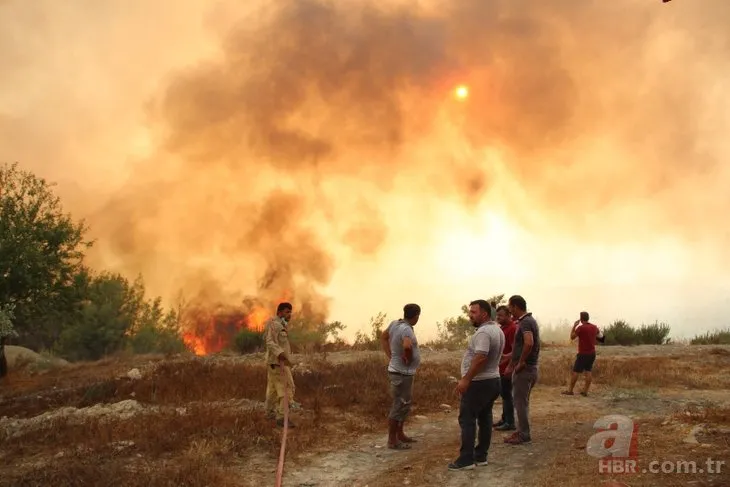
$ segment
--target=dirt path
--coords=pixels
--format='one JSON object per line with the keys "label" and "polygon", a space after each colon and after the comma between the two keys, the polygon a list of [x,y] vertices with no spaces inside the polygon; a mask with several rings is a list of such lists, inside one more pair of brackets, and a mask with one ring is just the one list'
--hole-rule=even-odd
{"label": "dirt path", "polygon": [[[394,451],[386,448],[387,437],[386,433],[360,436],[349,449],[302,456],[294,461],[287,460],[283,485],[302,487],[368,487],[398,485],[443,485],[453,487],[466,487],[488,481],[491,487],[529,485],[530,472],[535,472],[551,463],[557,442],[571,442],[571,437],[560,434],[560,428],[550,419],[558,403],[565,404],[556,388],[535,391],[533,412],[535,441],[531,445],[513,446],[502,443],[504,433],[494,432],[489,453],[489,465],[464,472],[451,472],[445,467],[458,456],[460,430],[457,422],[458,408],[428,416],[416,416],[407,424],[407,432],[418,440],[409,451]],[[593,398],[582,398],[584,405],[593,410],[598,401]],[[268,484],[259,479],[249,478],[247,485],[260,487]],[[494,410],[496,414],[500,407],[498,402]]]}
{"label": "dirt path", "polygon": [[[464,487],[480,485],[519,487],[535,485],[543,473],[554,469],[557,456],[572,452],[585,456],[585,441],[593,432],[592,423],[602,415],[612,413],[647,416],[660,416],[669,414],[684,406],[708,401],[728,403],[728,396],[718,391],[668,391],[658,395],[650,392],[636,391],[629,394],[622,391],[598,388],[589,398],[560,396],[560,388],[544,387],[534,391],[531,415],[534,442],[528,445],[516,446],[503,444],[503,433],[494,432],[489,453],[489,465],[464,472],[449,472],[446,466],[458,456],[460,430],[457,421],[458,410],[456,406],[451,411],[413,418],[407,427],[407,432],[419,441],[408,451],[394,451],[386,448],[386,433],[360,436],[347,449],[302,456],[295,460],[287,460],[283,485],[294,487],[358,487],[433,486]],[[260,487],[273,484],[275,470],[270,466],[276,464],[268,459],[267,475],[256,478],[249,476],[245,485]],[[498,402],[494,408],[495,414],[501,409]],[[261,458],[261,468],[267,463]]]}

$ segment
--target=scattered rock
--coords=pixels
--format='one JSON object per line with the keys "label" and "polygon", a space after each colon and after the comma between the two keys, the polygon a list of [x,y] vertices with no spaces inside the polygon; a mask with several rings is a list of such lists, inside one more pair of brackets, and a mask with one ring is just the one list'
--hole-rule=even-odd
{"label": "scattered rock", "polygon": [[137,368],[133,368],[127,372],[127,377],[132,380],[138,380],[142,379],[142,375],[139,369]]}
{"label": "scattered rock", "polygon": [[414,419],[421,421],[426,421],[429,419],[425,416],[421,415],[418,415],[414,416]]}
{"label": "scattered rock", "polygon": [[447,378],[450,382],[455,383],[459,382],[458,381],[458,379],[456,377],[452,376],[448,376]]}
{"label": "scattered rock", "polygon": [[446,412],[450,412],[452,409],[451,405],[447,404],[441,404],[439,407]]}
{"label": "scattered rock", "polygon": [[64,420],[71,424],[81,424],[91,417],[106,419],[111,418],[125,420],[130,418],[143,411],[144,407],[134,400],[128,399],[116,403],[108,404],[101,403],[86,408],[64,407],[53,411],[49,411],[31,418],[21,419],[4,418],[0,420],[0,430],[10,437],[15,437],[30,431],[41,429],[53,424],[55,420]]}
{"label": "scattered rock", "polygon": [[44,356],[24,347],[9,345],[5,345],[5,354],[9,369],[10,368],[20,368],[29,365],[35,365],[55,367],[56,366],[64,366],[68,365],[68,361],[54,357]]}
{"label": "scattered rock", "polygon": [[688,435],[684,438],[683,442],[689,444],[700,444],[696,437],[696,435],[702,432],[704,428],[704,425],[695,425],[690,431]]}
{"label": "scattered rock", "polygon": [[132,447],[136,444],[133,441],[129,440],[120,440],[122,441],[118,441],[111,444],[117,451],[121,451],[127,448]]}

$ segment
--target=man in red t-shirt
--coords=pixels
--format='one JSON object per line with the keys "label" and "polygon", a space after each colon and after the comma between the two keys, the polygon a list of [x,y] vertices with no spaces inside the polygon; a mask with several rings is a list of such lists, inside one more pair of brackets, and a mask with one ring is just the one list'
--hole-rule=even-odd
{"label": "man in red t-shirt", "polygon": [[574,323],[570,336],[572,341],[578,337],[578,351],[572,372],[570,385],[568,390],[563,392],[564,395],[573,395],[574,388],[580,373],[584,373],[585,377],[585,386],[583,390],[580,394],[586,397],[592,380],[592,367],[596,357],[596,341],[603,341],[603,334],[597,326],[589,322],[589,313],[584,311],[580,313],[580,319]]}
{"label": "man in red t-shirt", "polygon": [[502,431],[515,430],[515,414],[512,391],[512,379],[511,374],[506,374],[506,369],[509,364],[513,347],[514,339],[517,329],[517,325],[506,306],[498,306],[496,314],[496,320],[500,326],[505,338],[505,345],[499,367],[501,383],[502,413],[501,420],[494,424],[495,430]]}

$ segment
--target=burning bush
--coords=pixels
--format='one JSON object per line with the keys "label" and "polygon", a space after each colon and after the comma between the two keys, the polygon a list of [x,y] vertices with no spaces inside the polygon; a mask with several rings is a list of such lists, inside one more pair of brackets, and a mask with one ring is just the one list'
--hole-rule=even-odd
{"label": "burning bush", "polygon": [[239,332],[235,337],[235,347],[238,352],[242,354],[251,353],[258,351],[264,346],[264,338],[262,333],[246,329]]}
{"label": "burning bush", "polygon": [[183,312],[183,339],[188,347],[198,355],[205,355],[219,352],[234,345],[238,348],[238,342],[237,335],[244,331],[249,332],[246,339],[247,347],[253,347],[254,335],[261,335],[265,322],[271,315],[263,306],[248,302],[238,307],[222,305],[206,306],[202,303],[189,306]]}

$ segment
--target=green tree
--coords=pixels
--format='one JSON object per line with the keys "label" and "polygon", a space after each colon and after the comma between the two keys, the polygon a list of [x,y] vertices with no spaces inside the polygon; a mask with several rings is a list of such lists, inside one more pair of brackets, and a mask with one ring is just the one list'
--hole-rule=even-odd
{"label": "green tree", "polygon": [[51,184],[27,171],[20,170],[17,164],[0,166],[0,274],[4,276],[0,281],[0,303],[14,303],[15,327],[22,343],[33,348],[50,348],[59,336],[63,327],[71,315],[79,311],[79,292],[85,285],[89,277],[82,264],[85,249],[92,244],[84,239],[86,228],[83,222],[75,222],[68,214],[64,213],[59,199],[52,191]]}
{"label": "green tree", "polygon": [[[469,318],[469,306],[463,305],[459,316],[447,319],[437,324],[438,342],[451,346],[464,346],[473,331],[473,326]],[[504,298],[505,294],[498,294],[485,299],[492,307],[492,316],[494,319],[494,314],[497,307],[506,303]]]}
{"label": "green tree", "polygon": [[14,330],[13,323],[14,316],[13,311],[14,306],[12,305],[4,305],[0,306],[0,378],[4,377],[8,371],[8,366],[5,354],[5,348],[6,340],[11,337],[18,335]]}
{"label": "green tree", "polygon": [[63,329],[56,346],[58,353],[69,360],[96,360],[105,355],[118,351],[123,345],[128,332],[133,329],[137,312],[134,300],[134,291],[125,278],[115,274],[104,273],[93,278],[88,287],[86,300],[77,319]]}
{"label": "green tree", "polygon": [[14,318],[14,305],[10,304],[0,306],[0,340],[9,338],[17,336],[17,333],[14,328],[13,322]]}
{"label": "green tree", "polygon": [[369,335],[361,331],[356,332],[356,334],[353,346],[357,348],[368,349],[372,350],[380,348],[380,338],[385,326],[387,315],[381,311],[376,316],[370,318],[370,333]]}

